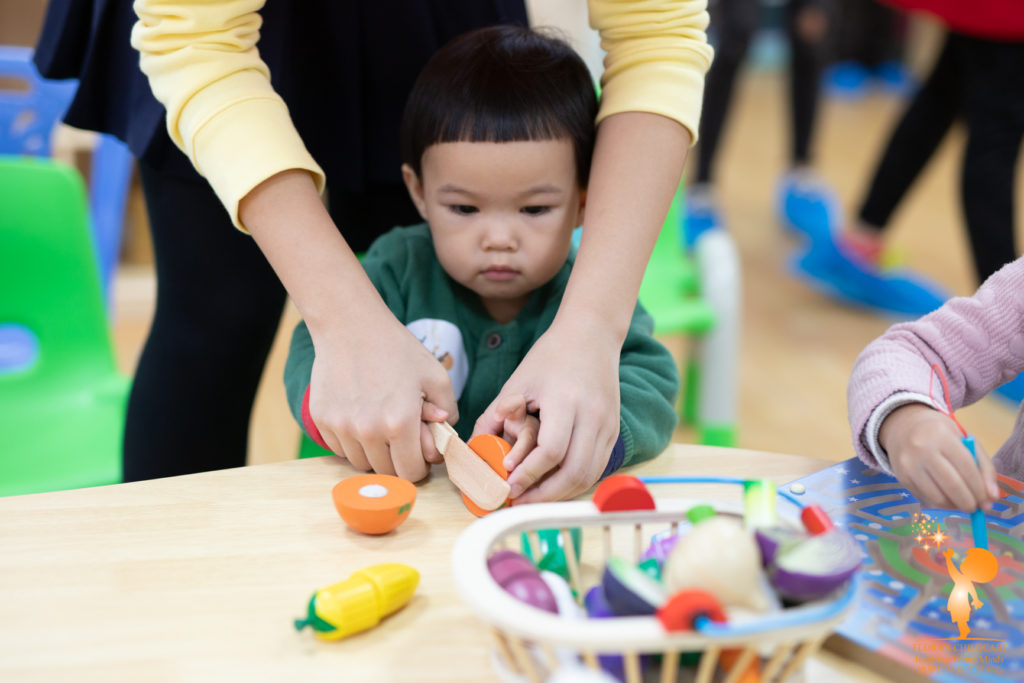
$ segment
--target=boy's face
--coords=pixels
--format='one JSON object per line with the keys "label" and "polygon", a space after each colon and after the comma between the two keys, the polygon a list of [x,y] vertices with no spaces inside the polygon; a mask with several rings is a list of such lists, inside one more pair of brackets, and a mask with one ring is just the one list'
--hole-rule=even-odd
{"label": "boy's face", "polygon": [[573,229],[581,223],[584,197],[577,182],[573,145],[569,139],[510,142],[458,142],[435,144],[426,149],[421,160],[422,178],[418,178],[409,166],[403,166],[403,177],[421,215],[429,224],[437,254],[442,267],[453,279],[478,294],[489,313],[500,322],[509,322],[522,308],[532,291],[549,281],[563,265],[568,253]]}

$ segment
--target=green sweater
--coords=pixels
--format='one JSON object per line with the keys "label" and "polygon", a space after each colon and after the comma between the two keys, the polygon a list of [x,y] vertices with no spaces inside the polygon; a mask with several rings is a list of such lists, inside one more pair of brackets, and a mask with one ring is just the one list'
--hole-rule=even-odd
{"label": "green sweater", "polygon": [[[365,255],[362,266],[392,312],[408,327],[448,370],[458,402],[460,420],[455,427],[462,439],[469,439],[476,419],[487,408],[534,343],[553,321],[569,277],[574,253],[550,282],[534,291],[521,312],[509,324],[499,324],[489,316],[475,293],[452,280],[444,271],[435,253],[427,224],[394,229],[377,239]],[[653,338],[653,318],[637,303],[621,352],[619,367],[620,389],[620,435],[606,472],[658,455],[669,443],[677,421],[674,405],[680,383],[675,361],[667,349]],[[310,380],[315,351],[306,325],[301,321],[294,330],[284,375],[289,408],[308,434],[311,430],[303,422],[303,403]]]}

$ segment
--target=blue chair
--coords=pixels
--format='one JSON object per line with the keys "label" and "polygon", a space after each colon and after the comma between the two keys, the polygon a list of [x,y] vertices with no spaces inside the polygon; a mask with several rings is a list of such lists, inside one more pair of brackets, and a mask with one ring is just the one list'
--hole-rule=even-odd
{"label": "blue chair", "polygon": [[31,60],[32,52],[30,48],[0,46],[0,76],[24,84],[24,89],[10,90],[0,90],[0,154],[43,156],[51,156],[51,132],[64,114],[75,92],[77,84],[73,82],[49,81],[41,78]]}
{"label": "blue chair", "polygon": [[[52,131],[63,116],[77,88],[77,82],[48,80],[41,77],[32,62],[32,49],[23,47],[0,46],[0,77],[25,85],[20,89],[0,90],[0,154],[42,156],[51,156]],[[92,155],[89,194],[93,241],[105,300],[109,303],[109,291],[120,248],[125,206],[131,178],[133,160],[128,148],[112,136],[100,135]]]}

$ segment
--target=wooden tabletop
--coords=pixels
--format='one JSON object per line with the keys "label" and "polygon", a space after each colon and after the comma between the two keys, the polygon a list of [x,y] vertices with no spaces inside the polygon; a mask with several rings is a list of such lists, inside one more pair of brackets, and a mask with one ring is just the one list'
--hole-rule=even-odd
{"label": "wooden tabletop", "polygon": [[[389,535],[370,537],[350,530],[337,515],[329,495],[335,482],[357,473],[338,458],[317,458],[99,488],[0,498],[0,680],[149,681],[488,681],[497,678],[489,659],[492,641],[488,632],[460,601],[451,580],[450,553],[455,538],[473,519],[440,467],[419,488],[410,519]],[[359,568],[383,562],[400,562],[417,568],[422,581],[409,605],[376,628],[331,644],[292,628],[315,590],[340,581]],[[749,450],[673,445],[662,456],[628,471],[634,474],[675,474],[767,477],[782,483],[825,467],[829,462]],[[810,664],[828,671],[828,680],[882,681],[857,665],[824,651]],[[733,489],[671,485],[657,488],[656,496],[735,497]]]}

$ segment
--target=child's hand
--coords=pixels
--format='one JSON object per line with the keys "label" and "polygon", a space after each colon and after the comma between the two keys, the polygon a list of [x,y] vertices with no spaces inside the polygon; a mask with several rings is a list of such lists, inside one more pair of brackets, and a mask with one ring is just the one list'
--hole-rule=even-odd
{"label": "child's hand", "polygon": [[914,403],[899,407],[886,417],[879,432],[879,442],[888,454],[892,470],[901,483],[926,505],[945,508],[958,508],[966,512],[972,512],[980,507],[989,510],[999,494],[993,466],[981,447],[977,447],[977,465],[962,440],[960,433],[955,424],[948,416],[924,404]]}
{"label": "child's hand", "polygon": [[[512,445],[512,449],[506,455],[503,461],[504,468],[511,473],[536,446],[540,423],[537,417],[527,412],[526,399],[521,395],[510,395],[502,400],[498,405],[498,409],[504,416],[501,436]],[[478,421],[475,427],[475,433],[479,431],[482,423]]]}
{"label": "child's hand", "polygon": [[[541,423],[537,417],[527,412],[527,402],[524,396],[512,394],[502,398],[497,402],[494,410],[481,416],[475,425],[474,433],[491,433],[492,428],[502,432],[501,436],[514,445],[503,461],[503,465],[510,475],[508,480],[512,489],[511,496],[516,503],[527,503],[562,499],[540,489],[540,484],[564,465],[564,453],[561,460],[554,462],[552,469],[541,472],[539,476],[525,466],[519,467],[529,454],[536,459],[537,441]],[[585,486],[584,490],[596,482],[606,464],[606,460],[596,459],[601,468]]]}

